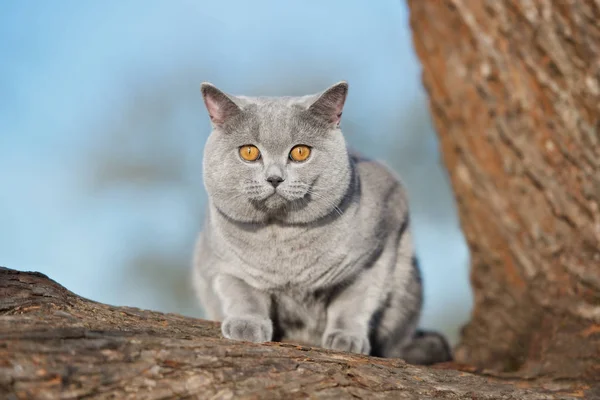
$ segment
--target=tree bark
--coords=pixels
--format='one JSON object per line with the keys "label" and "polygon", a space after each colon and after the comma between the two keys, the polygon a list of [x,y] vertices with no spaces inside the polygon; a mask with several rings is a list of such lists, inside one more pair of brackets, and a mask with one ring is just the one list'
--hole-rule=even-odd
{"label": "tree bark", "polygon": [[480,377],[472,373],[450,370],[461,366],[451,364],[428,368],[408,365],[398,359],[381,359],[281,343],[254,344],[221,339],[218,323],[126,307],[114,307],[82,299],[40,273],[25,273],[0,267],[0,399],[131,399],[210,398],[214,399],[315,398],[421,399],[428,398],[455,399],[574,399],[600,392],[600,387],[572,382],[554,382],[546,380],[516,381],[506,377],[498,377],[479,371]]}
{"label": "tree bark", "polygon": [[512,371],[523,377],[549,376],[559,379],[600,379],[600,0],[409,0],[415,49],[423,65],[423,77],[430,99],[430,106],[457,201],[462,225],[472,256],[472,280],[475,304],[472,319],[465,327],[455,355],[459,361],[500,371]]}

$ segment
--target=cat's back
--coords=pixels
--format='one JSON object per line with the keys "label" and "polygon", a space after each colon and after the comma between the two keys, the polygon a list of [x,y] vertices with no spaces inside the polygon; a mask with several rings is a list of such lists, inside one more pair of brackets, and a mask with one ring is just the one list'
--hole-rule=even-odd
{"label": "cat's back", "polygon": [[381,162],[367,158],[356,152],[351,151],[350,156],[355,169],[360,179],[361,214],[365,215],[365,219],[385,220],[391,223],[402,223],[408,211],[408,199],[403,185],[399,177],[389,168]]}

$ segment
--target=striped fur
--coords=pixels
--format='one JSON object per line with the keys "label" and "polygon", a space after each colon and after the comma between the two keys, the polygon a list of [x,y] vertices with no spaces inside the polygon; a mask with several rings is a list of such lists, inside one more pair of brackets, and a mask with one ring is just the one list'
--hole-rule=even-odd
{"label": "striped fur", "polygon": [[[293,98],[252,98],[227,95],[210,85],[202,87],[214,129],[205,147],[204,178],[210,201],[207,219],[196,246],[193,280],[200,300],[209,318],[222,321],[223,336],[233,339],[260,342],[275,340],[288,341],[384,357],[400,357],[412,363],[425,364],[450,360],[451,353],[445,339],[439,334],[417,330],[422,303],[422,284],[411,233],[407,199],[399,179],[381,164],[349,152],[338,124],[347,90],[346,83],[341,83],[318,95]],[[238,158],[237,148],[248,143],[260,148],[262,158],[251,164]],[[312,147],[311,157],[303,163],[290,162],[286,155],[298,143]],[[283,181],[275,188],[266,181],[266,174],[278,173]]]}

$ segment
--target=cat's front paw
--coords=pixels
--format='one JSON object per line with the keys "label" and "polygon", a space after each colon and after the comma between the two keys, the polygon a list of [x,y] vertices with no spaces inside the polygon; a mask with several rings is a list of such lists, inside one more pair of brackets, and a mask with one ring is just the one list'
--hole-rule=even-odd
{"label": "cat's front paw", "polygon": [[263,319],[256,317],[238,317],[234,318],[226,318],[223,322],[221,328],[223,334],[226,338],[236,340],[260,343],[270,341],[272,340],[273,327],[270,319]]}
{"label": "cat's front paw", "polygon": [[323,338],[323,345],[325,348],[342,351],[364,354],[369,354],[370,350],[370,343],[367,336],[341,330],[334,330],[325,334]]}

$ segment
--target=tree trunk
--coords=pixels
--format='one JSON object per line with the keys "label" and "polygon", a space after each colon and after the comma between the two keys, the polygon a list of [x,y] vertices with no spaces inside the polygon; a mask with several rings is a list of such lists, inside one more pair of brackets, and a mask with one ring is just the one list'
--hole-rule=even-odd
{"label": "tree trunk", "polygon": [[113,307],[81,298],[39,273],[24,273],[0,267],[0,398],[5,399],[128,399],[203,398],[221,399],[308,398],[378,398],[505,399],[574,399],[590,393],[600,393],[600,388],[571,382],[532,381],[522,382],[450,370],[452,364],[430,368],[411,366],[397,359],[381,359],[281,343],[253,344],[221,339],[218,323],[126,307]]}
{"label": "tree trunk", "polygon": [[462,224],[471,252],[475,305],[472,319],[464,329],[456,354],[459,361],[501,371],[512,371],[523,377],[549,376],[559,379],[600,379],[600,0],[409,0],[415,48],[423,65],[423,77],[430,99],[430,105],[459,208]]}

